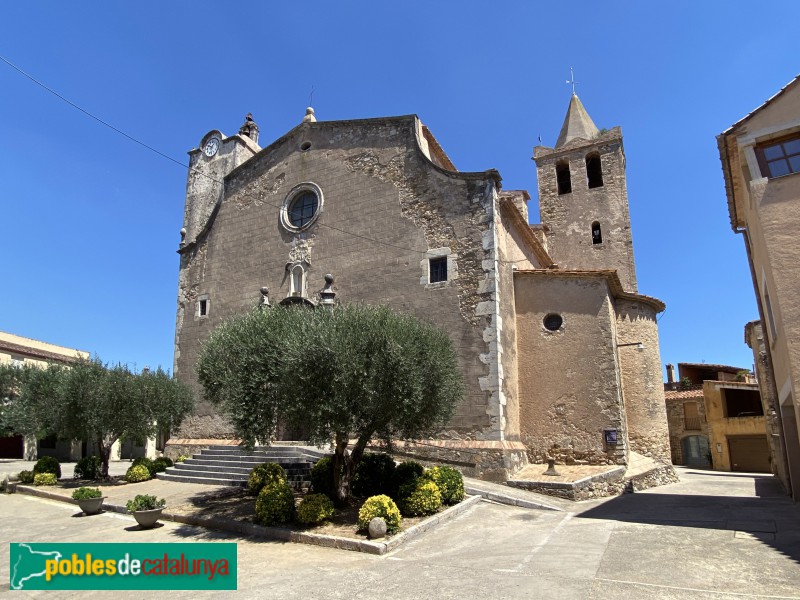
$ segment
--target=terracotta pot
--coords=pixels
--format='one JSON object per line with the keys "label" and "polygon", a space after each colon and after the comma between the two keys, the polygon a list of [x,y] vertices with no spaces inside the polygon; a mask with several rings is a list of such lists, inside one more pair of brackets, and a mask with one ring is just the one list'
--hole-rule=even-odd
{"label": "terracotta pot", "polygon": [[149,510],[134,511],[133,515],[140,527],[144,529],[153,528],[161,516],[161,514],[165,507],[160,507],[155,509]]}
{"label": "terracotta pot", "polygon": [[86,515],[92,515],[97,514],[101,511],[103,502],[105,499],[105,497],[94,498],[82,499],[77,501],[80,508],[82,512]]}

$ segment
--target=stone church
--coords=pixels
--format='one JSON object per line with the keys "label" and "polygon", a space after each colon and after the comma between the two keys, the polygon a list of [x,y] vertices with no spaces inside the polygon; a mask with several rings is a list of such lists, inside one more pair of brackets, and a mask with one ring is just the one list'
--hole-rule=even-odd
{"label": "stone church", "polygon": [[[457,349],[467,390],[450,423],[435,439],[401,443],[403,453],[459,464],[468,474],[504,481],[524,465],[554,458],[558,463],[627,465],[633,452],[669,463],[670,456],[656,317],[665,307],[659,299],[638,294],[626,184],[622,129],[598,130],[575,94],[554,148],[534,147],[542,224],[529,224],[526,190],[503,190],[498,171],[459,172],[430,131],[415,115],[344,121],[319,121],[310,107],[299,125],[265,147],[259,146],[258,127],[250,115],[236,136],[210,130],[191,153],[182,233],[174,369],[179,378],[197,387],[194,368],[204,338],[225,319],[261,303],[319,304],[326,273],[335,275],[336,302],[382,303],[427,320],[447,331]],[[224,418],[203,402],[172,436],[177,444],[202,446],[235,436]]]}

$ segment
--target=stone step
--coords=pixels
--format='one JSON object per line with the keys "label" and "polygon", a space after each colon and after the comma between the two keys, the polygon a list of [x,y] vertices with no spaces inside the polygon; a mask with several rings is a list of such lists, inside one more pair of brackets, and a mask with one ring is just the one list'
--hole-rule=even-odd
{"label": "stone step", "polygon": [[[195,475],[174,474],[165,472],[161,472],[156,474],[159,480],[210,485],[217,486],[240,487],[246,487],[247,480],[232,479],[227,477],[211,477]],[[308,481],[290,481],[286,482],[294,489],[299,490],[304,490],[311,486]]]}
{"label": "stone step", "polygon": [[[249,473],[237,473],[214,471],[208,471],[200,469],[180,469],[170,468],[164,473],[176,476],[221,478],[238,481],[247,481],[249,478]],[[301,482],[309,480],[306,474],[287,474],[287,481],[292,482]]]}
{"label": "stone step", "polygon": [[219,457],[208,458],[198,457],[196,458],[188,459],[182,463],[176,464],[201,464],[210,466],[229,467],[234,467],[251,469],[266,462],[276,462],[286,469],[287,468],[294,469],[311,468],[314,466],[309,462],[287,462],[248,460],[224,460],[219,460]]}
{"label": "stone step", "polygon": [[[223,466],[211,465],[194,461],[190,463],[188,461],[181,463],[176,463],[173,468],[177,470],[195,470],[222,473],[236,473],[249,475],[253,468],[227,465]],[[311,471],[311,467],[305,464],[303,467],[295,468],[283,468],[288,475],[310,475]]]}

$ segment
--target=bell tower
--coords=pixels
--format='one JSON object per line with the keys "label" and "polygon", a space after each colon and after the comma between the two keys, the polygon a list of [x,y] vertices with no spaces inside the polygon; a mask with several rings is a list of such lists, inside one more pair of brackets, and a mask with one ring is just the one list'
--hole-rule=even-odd
{"label": "bell tower", "polygon": [[573,92],[564,122],[554,148],[535,146],[533,159],[536,163],[541,221],[545,225],[549,252],[559,268],[569,270],[616,270],[624,289],[629,292],[637,292],[637,286],[626,184],[625,161],[621,128],[615,127],[609,130],[598,130],[577,95]]}

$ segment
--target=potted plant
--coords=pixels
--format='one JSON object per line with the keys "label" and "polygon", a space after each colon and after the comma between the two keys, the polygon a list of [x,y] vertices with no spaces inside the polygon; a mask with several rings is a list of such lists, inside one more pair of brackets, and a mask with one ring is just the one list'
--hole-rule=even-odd
{"label": "potted plant", "polygon": [[138,495],[133,499],[128,501],[126,505],[127,510],[132,514],[141,528],[146,529],[152,528],[157,522],[166,504],[165,499],[158,499],[152,495]]}
{"label": "potted plant", "polygon": [[77,501],[80,508],[85,515],[93,515],[100,512],[105,498],[98,488],[82,487],[74,491],[72,495],[72,498]]}

